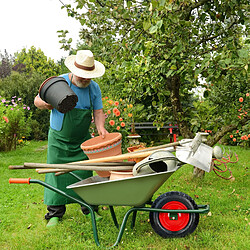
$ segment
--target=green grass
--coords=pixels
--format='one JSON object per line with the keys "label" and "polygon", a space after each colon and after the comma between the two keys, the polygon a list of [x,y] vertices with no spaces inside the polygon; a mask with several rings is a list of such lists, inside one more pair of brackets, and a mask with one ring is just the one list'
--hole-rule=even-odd
{"label": "green grass", "polygon": [[[170,191],[181,191],[191,196],[197,204],[209,204],[211,208],[211,214],[200,214],[200,222],[194,233],[184,238],[168,239],[163,239],[154,232],[148,220],[148,212],[139,212],[135,228],[130,230],[129,221],[121,242],[117,249],[248,249],[250,245],[249,238],[249,227],[250,223],[249,214],[249,181],[248,172],[250,157],[250,150],[237,147],[230,148],[239,155],[239,163],[229,164],[235,178],[231,180],[225,180],[218,177],[212,172],[206,174],[204,179],[192,179],[192,166],[184,166],[171,176],[154,195],[154,199],[163,193]],[[34,170],[9,170],[8,165],[20,165],[26,162],[46,162],[46,142],[30,142],[29,144],[15,151],[4,153],[0,151],[0,249],[97,249],[94,240],[90,220],[82,215],[79,204],[68,205],[66,213],[59,226],[55,228],[47,229],[44,217],[47,208],[43,203],[43,187],[35,184],[28,185],[12,184],[7,183],[9,178],[30,178],[44,180],[44,175],[40,175]],[[100,205],[100,212],[103,217],[102,221],[98,222],[98,231],[101,244],[105,246],[110,246],[115,242],[118,231],[113,224],[109,211],[104,209]],[[122,218],[128,207],[114,207],[120,224]]]}

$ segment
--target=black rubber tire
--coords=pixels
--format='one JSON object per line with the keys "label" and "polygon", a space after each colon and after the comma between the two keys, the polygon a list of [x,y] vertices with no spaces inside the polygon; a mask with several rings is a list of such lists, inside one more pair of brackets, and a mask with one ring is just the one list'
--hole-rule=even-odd
{"label": "black rubber tire", "polygon": [[[196,228],[199,222],[199,214],[197,213],[189,213],[189,220],[187,220],[187,224],[181,228],[181,230],[176,231],[172,231],[171,228],[167,228],[161,223],[160,214],[164,214],[162,213],[154,212],[150,212],[149,216],[151,225],[155,232],[162,237],[165,238],[184,237],[193,232]],[[173,192],[168,192],[161,195],[154,201],[151,207],[151,208],[155,208],[160,209],[165,205],[168,203],[173,202],[178,202],[185,206],[188,209],[198,209],[197,205],[191,197],[184,193],[175,191],[171,191]]]}

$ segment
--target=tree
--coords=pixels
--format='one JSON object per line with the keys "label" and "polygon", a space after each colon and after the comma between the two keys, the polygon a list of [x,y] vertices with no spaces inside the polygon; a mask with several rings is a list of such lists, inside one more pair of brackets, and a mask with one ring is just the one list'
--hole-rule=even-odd
{"label": "tree", "polygon": [[[108,72],[107,82],[116,82],[115,88],[119,89],[119,93],[141,101],[147,100],[152,113],[158,114],[150,116],[156,120],[162,121],[171,116],[178,123],[181,135],[190,138],[194,136],[192,130],[195,126],[191,123],[194,106],[190,105],[190,93],[194,88],[201,87],[209,88],[212,84],[215,90],[211,92],[210,97],[205,95],[215,107],[211,116],[210,125],[215,127],[213,137],[208,141],[209,145],[213,145],[228,132],[239,125],[243,126],[248,120],[247,116],[239,122],[235,117],[229,119],[228,111],[232,111],[237,105],[239,97],[248,86],[248,69],[249,41],[246,37],[246,33],[249,29],[247,8],[248,0],[235,1],[227,0],[202,0],[198,1],[184,0],[120,1],[122,0],[92,1],[76,0],[77,7],[66,5],[69,15],[79,20],[83,26],[80,36],[84,47],[98,49],[100,58],[104,62]],[[234,87],[240,86],[240,91],[233,91],[232,82]],[[232,93],[223,99],[222,94],[226,92]],[[85,9],[84,13],[78,14],[77,11]]]}
{"label": "tree", "polygon": [[11,74],[12,64],[13,59],[11,55],[8,54],[6,50],[5,49],[5,53],[4,55],[0,53],[1,62],[0,63],[0,78],[4,78],[10,75]]}
{"label": "tree", "polygon": [[14,70],[19,72],[23,72],[27,74],[28,75],[34,72],[39,73],[47,78],[51,76],[55,76],[59,74],[60,72],[60,66],[54,62],[55,61],[50,58],[48,59],[42,51],[41,49],[37,49],[33,46],[27,51],[25,47],[21,52],[15,53],[15,61],[13,67]]}

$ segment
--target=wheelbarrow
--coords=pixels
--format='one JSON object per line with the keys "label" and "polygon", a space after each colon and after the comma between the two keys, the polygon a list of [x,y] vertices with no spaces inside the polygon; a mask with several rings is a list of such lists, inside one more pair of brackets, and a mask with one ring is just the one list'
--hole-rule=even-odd
{"label": "wheelbarrow", "polygon": [[[98,176],[94,176],[78,182],[67,187],[79,195],[79,199],[75,198],[56,188],[42,181],[35,179],[9,179],[9,183],[18,183],[27,184],[34,183],[39,184],[75,201],[77,203],[88,208],[90,212],[94,238],[96,245],[100,246],[96,224],[95,215],[93,205],[109,205],[111,216],[115,225],[119,230],[118,235],[113,247],[120,243],[129,215],[132,214],[132,219],[131,228],[135,227],[136,216],[138,211],[149,212],[150,223],[155,232],[163,238],[182,237],[192,233],[196,228],[199,222],[199,214],[209,212],[209,205],[197,205],[191,197],[184,193],[175,191],[167,192],[159,196],[156,200],[152,201],[152,196],[174,172],[180,168],[183,164],[173,154],[164,156],[159,159],[149,158],[147,164],[145,162],[135,164],[134,168],[137,172],[144,168],[152,166],[155,168],[158,162],[162,166],[162,162],[171,167],[164,168],[159,172],[152,172],[148,174],[138,175],[124,179],[110,180],[106,178]],[[131,206],[124,216],[120,228],[115,213],[114,206]]]}

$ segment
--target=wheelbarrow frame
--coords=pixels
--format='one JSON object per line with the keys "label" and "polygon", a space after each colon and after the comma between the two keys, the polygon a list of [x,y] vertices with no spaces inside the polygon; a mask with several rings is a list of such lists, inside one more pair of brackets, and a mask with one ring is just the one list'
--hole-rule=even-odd
{"label": "wheelbarrow frame", "polygon": [[[161,209],[145,207],[146,204],[152,204],[149,202],[144,204],[144,207],[140,206],[141,207],[133,207],[128,210],[124,216],[117,238],[115,242],[111,247],[117,246],[121,240],[126,226],[129,215],[133,213],[132,223],[130,224],[132,229],[135,225],[137,211],[141,211],[149,212],[166,213],[174,214],[181,213],[199,213],[197,214],[207,213],[210,209],[209,205],[197,205],[198,209],[177,210],[165,209]],[[10,178],[9,181],[10,184],[14,183],[25,184],[31,184],[29,183],[39,184],[55,192],[73,200],[81,205],[86,207],[89,211],[91,215],[91,220],[93,232],[94,239],[97,246],[101,246],[98,235],[95,216],[94,209],[91,205],[87,203],[81,198],[79,199],[71,196],[59,189],[54,187],[47,183],[40,180],[28,178],[26,179],[14,178]],[[116,227],[119,229],[119,227],[113,206],[109,205],[111,216]]]}

